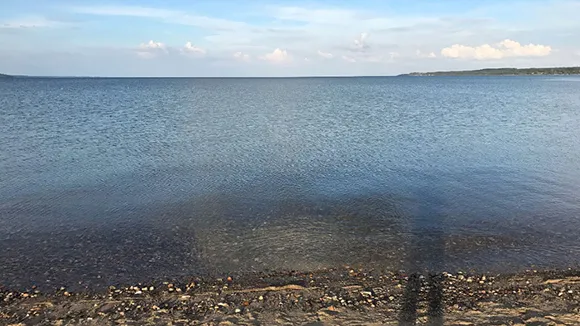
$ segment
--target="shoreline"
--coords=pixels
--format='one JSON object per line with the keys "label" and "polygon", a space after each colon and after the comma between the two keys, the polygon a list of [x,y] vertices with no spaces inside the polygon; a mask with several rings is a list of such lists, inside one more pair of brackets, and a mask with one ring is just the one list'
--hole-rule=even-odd
{"label": "shoreline", "polygon": [[327,269],[310,273],[298,272],[280,272],[248,274],[243,276],[229,276],[222,279],[192,277],[179,281],[161,281],[122,287],[112,286],[105,291],[73,293],[64,288],[48,293],[34,288],[20,292],[0,287],[0,325],[100,325],[163,324],[174,323],[186,325],[207,324],[219,325],[246,324],[263,324],[267,325],[298,324],[324,325],[329,324],[399,324],[400,320],[415,321],[421,323],[445,320],[445,324],[461,325],[524,324],[547,325],[551,323],[580,324],[580,269],[552,270],[493,275],[489,274],[444,273],[431,275],[407,274],[400,272],[387,273],[346,267],[339,269]]}

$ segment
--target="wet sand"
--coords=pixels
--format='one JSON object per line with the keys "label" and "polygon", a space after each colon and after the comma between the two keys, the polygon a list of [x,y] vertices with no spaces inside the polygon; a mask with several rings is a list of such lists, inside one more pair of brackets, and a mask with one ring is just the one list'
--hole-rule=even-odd
{"label": "wet sand", "polygon": [[442,325],[580,325],[580,270],[538,271],[497,275],[470,274],[459,272],[428,275],[398,273],[386,273],[345,267],[340,269],[330,269],[313,272],[260,273],[228,276],[221,279],[191,278],[118,287],[110,286],[107,291],[75,293],[64,288],[49,293],[32,288],[25,291],[15,291],[0,287],[0,325],[217,325],[391,325],[411,325],[415,324]]}

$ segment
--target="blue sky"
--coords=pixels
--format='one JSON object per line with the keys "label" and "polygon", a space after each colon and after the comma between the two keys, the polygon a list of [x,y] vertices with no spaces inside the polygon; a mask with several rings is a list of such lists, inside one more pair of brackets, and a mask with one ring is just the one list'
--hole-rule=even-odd
{"label": "blue sky", "polygon": [[324,75],[390,75],[413,71],[448,70],[512,66],[519,67],[580,65],[580,0],[553,0],[499,1],[365,0],[357,1],[335,0],[286,1],[180,0],[103,1],[41,0],[2,0],[0,4],[0,72],[15,74],[97,76],[301,76]]}

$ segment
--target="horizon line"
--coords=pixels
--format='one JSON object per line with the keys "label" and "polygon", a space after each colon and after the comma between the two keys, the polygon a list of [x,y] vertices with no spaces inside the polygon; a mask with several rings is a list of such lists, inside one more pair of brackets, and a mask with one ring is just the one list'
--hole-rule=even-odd
{"label": "horizon line", "polygon": [[449,73],[458,73],[475,72],[489,70],[516,70],[539,69],[579,69],[580,66],[552,66],[550,67],[527,67],[523,68],[509,67],[491,67],[468,70],[453,70],[431,71],[418,72],[418,71],[389,75],[309,75],[287,76],[99,76],[81,75],[77,76],[73,75],[63,75],[59,76],[51,75],[34,75],[10,74],[0,73],[0,74],[8,77],[25,78],[152,78],[171,78],[180,79],[195,78],[216,79],[220,78],[245,79],[256,78],[260,79],[275,78],[364,78],[397,77],[412,76],[414,74],[426,74]]}

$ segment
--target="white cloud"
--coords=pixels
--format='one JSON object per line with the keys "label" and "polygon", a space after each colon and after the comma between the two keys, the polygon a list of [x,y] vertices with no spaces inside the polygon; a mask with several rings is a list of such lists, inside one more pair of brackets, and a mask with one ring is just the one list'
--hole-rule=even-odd
{"label": "white cloud", "polygon": [[343,54],[342,59],[348,62],[355,63],[356,61],[357,60],[352,57],[345,55],[344,56]]}
{"label": "white cloud", "polygon": [[148,59],[154,58],[162,54],[166,54],[168,52],[167,48],[165,44],[160,42],[156,42],[152,40],[148,41],[150,42],[145,43],[141,43],[137,51],[137,55],[143,58]]}
{"label": "white cloud", "polygon": [[260,59],[271,62],[272,63],[283,63],[291,61],[291,58],[286,50],[283,50],[279,48],[276,48],[273,52],[265,54],[264,56],[260,57]]}
{"label": "white cloud", "polygon": [[331,59],[333,58],[333,54],[332,53],[324,52],[320,50],[317,51],[318,55],[322,57],[327,59]]}
{"label": "white cloud", "polygon": [[239,61],[248,62],[252,59],[251,58],[249,54],[246,54],[240,51],[233,53],[234,60],[235,59]]}
{"label": "white cloud", "polygon": [[186,54],[190,54],[198,56],[203,56],[206,54],[206,50],[200,47],[198,47],[194,45],[190,42],[187,42],[183,48],[182,47],[182,52]]}
{"label": "white cloud", "polygon": [[171,16],[177,14],[178,12],[171,10],[167,10],[158,8],[154,8],[137,6],[109,5],[103,6],[85,6],[75,7],[71,10],[77,13],[95,15],[118,16],[128,16],[141,17],[158,18]]}
{"label": "white cloud", "polygon": [[488,44],[480,45],[482,46],[473,47],[457,44],[448,47],[441,50],[441,54],[445,57],[463,59],[490,60],[494,60],[512,57],[536,57],[547,56],[552,52],[552,48],[550,46],[535,44],[522,45],[518,42],[508,39],[507,39],[493,46]]}
{"label": "white cloud", "polygon": [[41,16],[27,16],[0,22],[0,28],[9,29],[22,29],[45,28],[61,27],[63,26],[70,25],[63,22],[55,21],[47,19]]}
{"label": "white cloud", "polygon": [[148,18],[160,20],[167,23],[199,27],[204,29],[227,30],[235,30],[247,26],[246,23],[217,18],[209,17],[201,15],[192,14],[182,11],[163,9],[159,8],[136,6],[111,5],[107,6],[81,6],[71,8],[71,11],[82,14],[108,16],[122,16]]}
{"label": "white cloud", "polygon": [[273,14],[277,19],[282,20],[302,22],[313,24],[320,24],[324,25],[331,24],[335,24],[338,22],[352,21],[359,18],[356,11],[344,9],[318,9],[298,7],[280,7],[275,10]]}
{"label": "white cloud", "polygon": [[155,42],[152,40],[148,41],[150,42],[140,44],[140,49],[147,50],[161,50],[166,51],[166,47],[164,43],[159,42]]}
{"label": "white cloud", "polygon": [[366,44],[366,40],[368,37],[368,33],[364,32],[363,32],[353,41],[356,49],[363,49],[368,48],[368,44]]}
{"label": "white cloud", "polygon": [[433,52],[425,53],[420,50],[417,50],[416,52],[416,56],[420,58],[435,58],[438,56]]}

